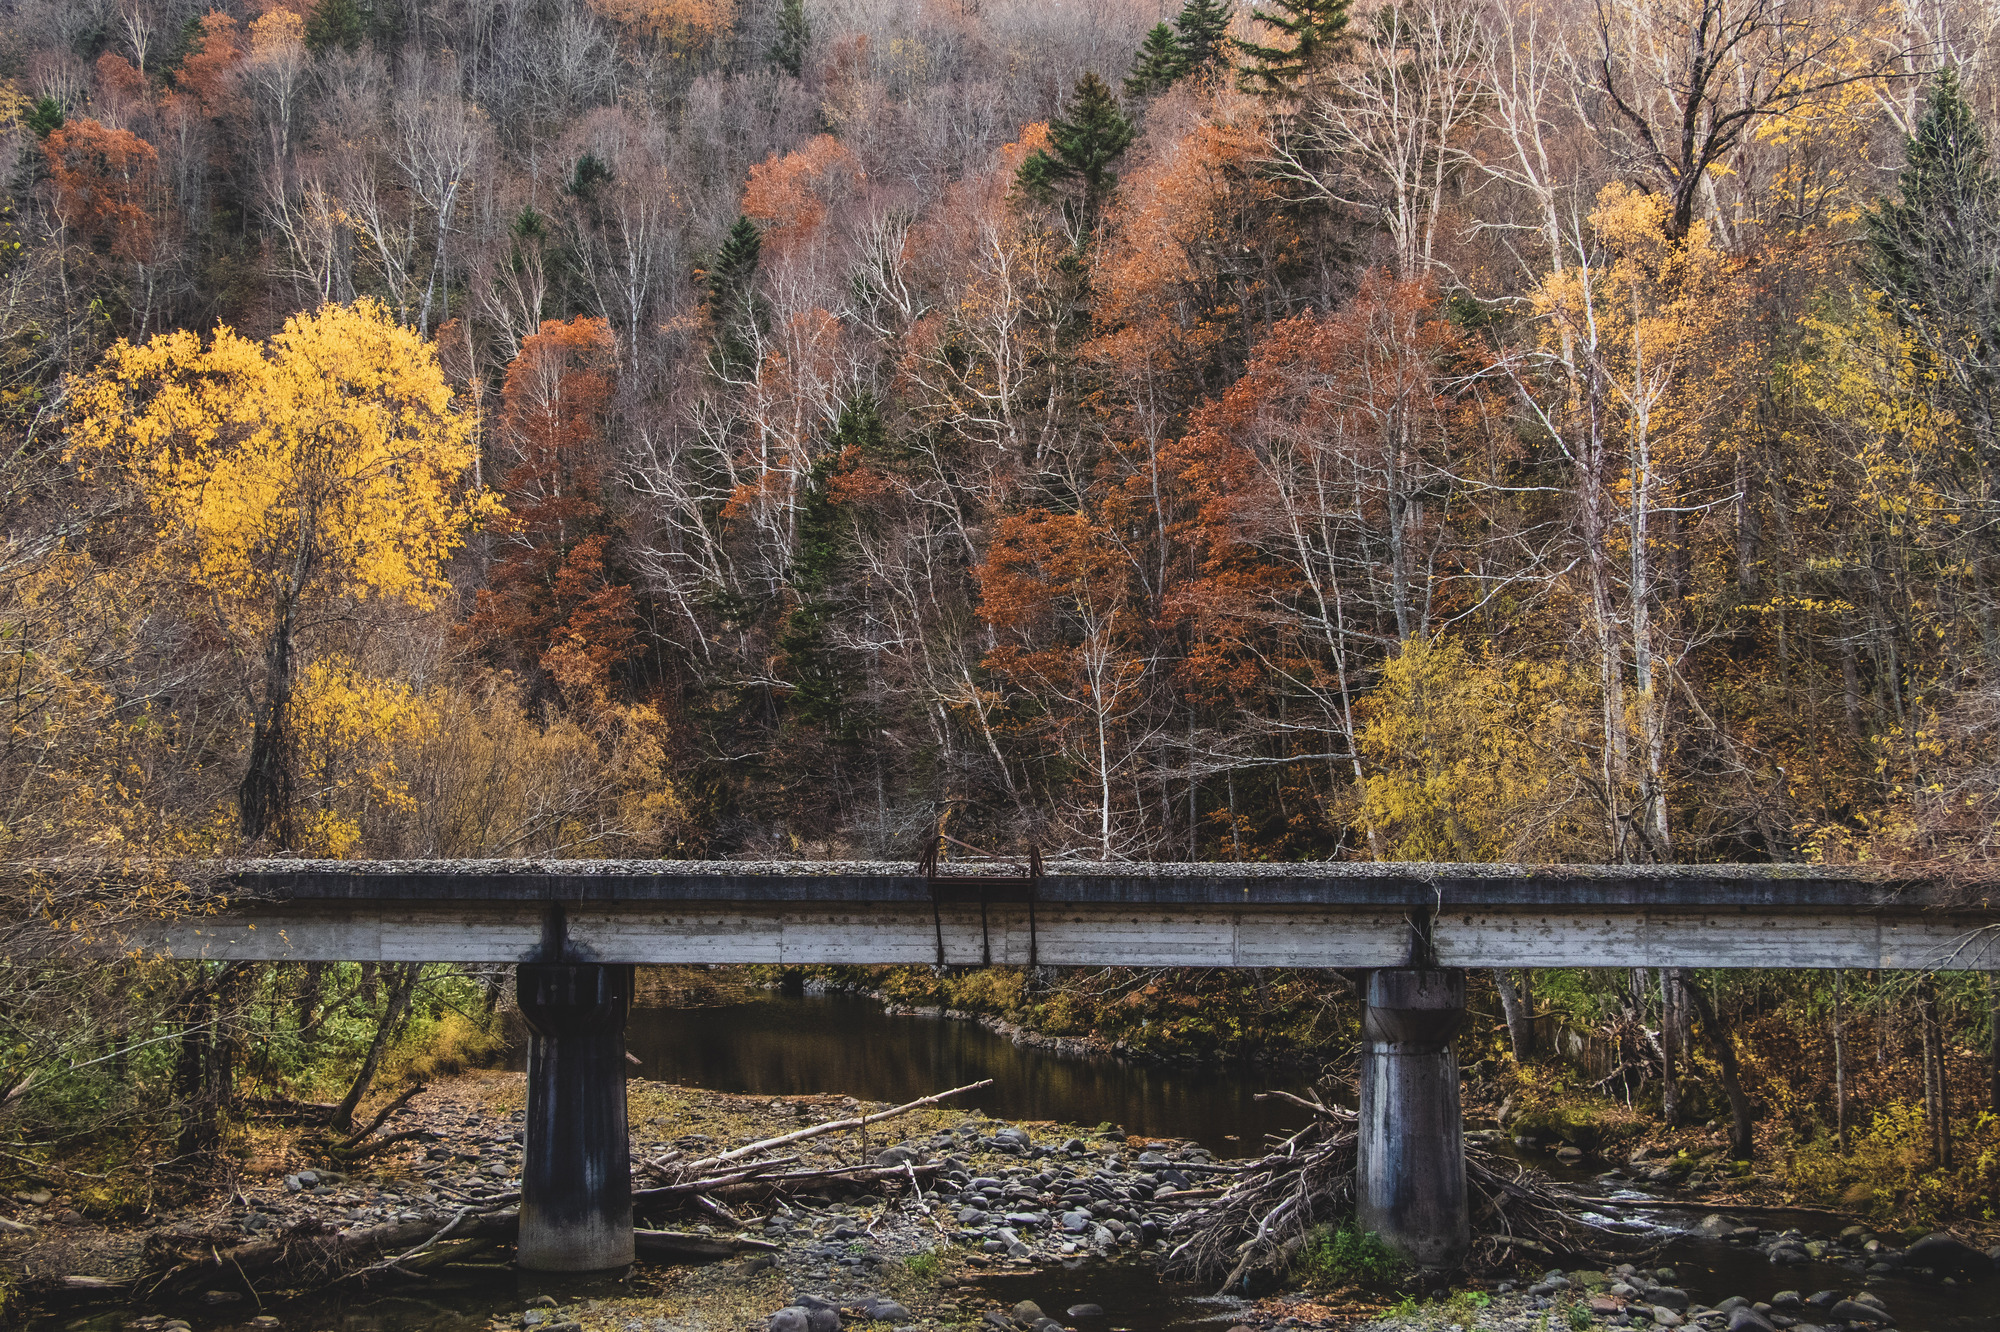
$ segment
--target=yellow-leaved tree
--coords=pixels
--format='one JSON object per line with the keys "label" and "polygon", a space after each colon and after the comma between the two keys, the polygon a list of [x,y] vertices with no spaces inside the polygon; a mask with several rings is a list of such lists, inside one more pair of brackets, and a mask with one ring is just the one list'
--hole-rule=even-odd
{"label": "yellow-leaved tree", "polygon": [[1513,860],[1570,861],[1602,858],[1604,846],[1596,824],[1589,752],[1595,744],[1588,672],[1569,662],[1498,661],[1475,653],[1457,641],[1415,639],[1384,664],[1380,682],[1358,709],[1364,722],[1357,738],[1369,771],[1361,795],[1360,820],[1381,833],[1387,858],[1396,860],[1482,862]]}
{"label": "yellow-leaved tree", "polygon": [[475,459],[474,419],[456,406],[431,344],[394,321],[382,305],[367,299],[295,316],[262,344],[221,326],[208,342],[185,330],[113,346],[96,369],[71,384],[70,457],[88,481],[124,483],[156,528],[159,552],[236,654],[254,725],[249,761],[239,789],[240,826],[246,841],[290,841],[290,733],[301,633],[373,599],[394,599],[424,610],[446,591],[445,562],[474,522],[497,507],[497,497],[469,491],[464,483]]}

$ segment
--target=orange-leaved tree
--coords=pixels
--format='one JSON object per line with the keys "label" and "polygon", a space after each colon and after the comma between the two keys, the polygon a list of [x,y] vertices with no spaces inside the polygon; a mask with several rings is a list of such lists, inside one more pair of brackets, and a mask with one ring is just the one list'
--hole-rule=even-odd
{"label": "orange-leaved tree", "polygon": [[1463,383],[1469,353],[1462,333],[1440,317],[1434,293],[1423,284],[1368,278],[1347,308],[1334,316],[1304,315],[1277,324],[1253,352],[1246,373],[1215,403],[1203,409],[1165,460],[1188,518],[1177,530],[1192,574],[1175,590],[1170,607],[1191,623],[1190,686],[1202,694],[1224,688],[1247,703],[1252,727],[1270,729],[1269,742],[1323,766],[1329,784],[1362,781],[1355,715],[1357,701],[1394,645],[1433,634],[1443,618],[1477,603],[1481,591],[1466,544],[1483,526],[1472,518],[1497,444],[1489,401]]}
{"label": "orange-leaved tree", "polygon": [[1012,687],[1014,710],[1025,730],[1042,738],[1043,756],[1061,778],[1066,770],[1081,779],[1091,836],[1102,859],[1110,859],[1122,849],[1114,822],[1123,791],[1131,789],[1130,772],[1148,740],[1140,712],[1150,680],[1143,605],[1133,589],[1133,566],[1112,535],[1082,513],[1065,514],[1036,510],[999,520],[987,559],[978,571],[983,613],[1000,638],[985,660],[986,667]]}
{"label": "orange-leaved tree", "polygon": [[762,243],[775,254],[809,243],[827,217],[831,206],[839,202],[864,173],[851,150],[830,135],[819,134],[798,149],[750,167],[742,204],[742,214],[763,223]]}
{"label": "orange-leaved tree", "polygon": [[158,265],[167,242],[166,195],[160,176],[158,154],[153,145],[129,130],[109,128],[92,119],[81,119],[55,129],[43,144],[52,195],[53,214],[66,232],[78,242],[85,266],[111,273],[129,267],[134,278],[133,327],[143,335],[149,320]]}
{"label": "orange-leaved tree", "polygon": [[603,429],[615,387],[616,347],[607,320],[580,317],[566,321],[548,320],[524,341],[504,380],[499,448],[513,460],[502,479],[508,511],[492,525],[502,545],[467,628],[490,659],[545,673],[546,679],[570,691],[601,691],[608,687],[611,670],[635,651],[635,595],[612,571],[612,526],[604,504],[612,463]]}

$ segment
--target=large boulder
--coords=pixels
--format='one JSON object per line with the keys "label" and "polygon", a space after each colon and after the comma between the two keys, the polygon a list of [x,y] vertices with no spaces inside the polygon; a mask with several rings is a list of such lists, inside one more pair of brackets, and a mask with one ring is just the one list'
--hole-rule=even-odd
{"label": "large boulder", "polygon": [[1944,1275],[1962,1276],[1991,1271],[1994,1265],[1984,1252],[1944,1232],[1935,1232],[1911,1244],[1904,1254],[1904,1266],[1930,1269]]}

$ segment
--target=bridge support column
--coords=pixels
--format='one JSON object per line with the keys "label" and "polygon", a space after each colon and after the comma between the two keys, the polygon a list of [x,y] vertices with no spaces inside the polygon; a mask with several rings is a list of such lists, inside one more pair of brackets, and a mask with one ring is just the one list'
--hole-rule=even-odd
{"label": "bridge support column", "polygon": [[625,1024],[634,975],[631,966],[521,964],[517,974],[518,1004],[531,1032],[517,1264],[523,1269],[546,1272],[591,1272],[631,1265],[634,1251],[626,1093]]}
{"label": "bridge support column", "polygon": [[1470,1238],[1458,1070],[1452,1042],[1464,1019],[1466,988],[1463,970],[1406,968],[1371,972],[1364,1011],[1357,1183],[1358,1223],[1410,1261],[1427,1270],[1456,1267],[1470,1249]]}

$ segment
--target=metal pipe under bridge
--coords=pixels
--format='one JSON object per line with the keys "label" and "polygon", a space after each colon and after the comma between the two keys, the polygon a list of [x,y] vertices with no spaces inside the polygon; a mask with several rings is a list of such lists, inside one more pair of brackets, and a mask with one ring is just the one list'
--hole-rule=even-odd
{"label": "metal pipe under bridge", "polygon": [[518,1263],[535,1271],[618,1269],[633,1260],[623,1039],[635,963],[780,963],[1338,968],[1365,971],[1357,1187],[1358,1222],[1425,1267],[1455,1267],[1470,1245],[1455,1037],[1463,1022],[1468,967],[1723,967],[2000,970],[2000,913],[1984,885],[1805,866],[1612,867],[1345,863],[1281,865],[1147,864],[937,865],[866,862],[443,861],[433,862],[259,861],[194,873],[195,910],[64,941],[60,953],[147,951],[181,958],[226,960],[516,963],[519,1003],[531,1035]]}

